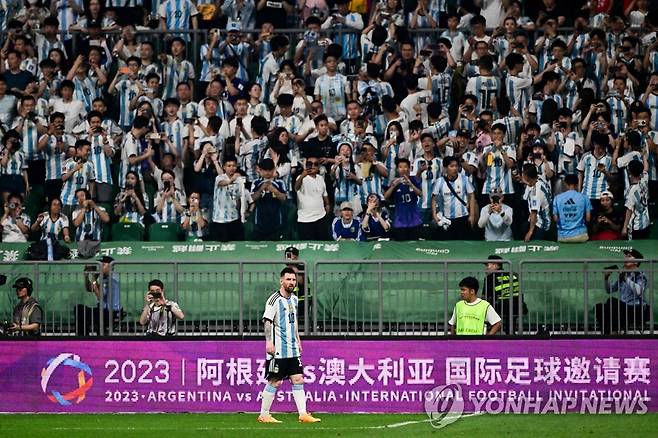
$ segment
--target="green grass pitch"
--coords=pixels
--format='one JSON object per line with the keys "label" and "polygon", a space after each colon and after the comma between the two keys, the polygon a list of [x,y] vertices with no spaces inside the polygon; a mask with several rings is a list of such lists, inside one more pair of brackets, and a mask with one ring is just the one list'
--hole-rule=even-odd
{"label": "green grass pitch", "polygon": [[274,437],[285,436],[338,437],[367,436],[373,438],[384,436],[398,437],[439,436],[523,436],[534,437],[548,434],[552,437],[581,437],[654,436],[658,427],[658,414],[634,415],[485,415],[464,417],[440,430],[432,428],[426,415],[402,414],[397,415],[379,414],[316,414],[323,422],[314,424],[298,424],[296,414],[279,414],[275,417],[284,423],[268,425],[257,423],[255,414],[123,414],[67,415],[28,414],[26,415],[0,415],[0,437],[121,437],[194,437],[201,436],[224,437]]}

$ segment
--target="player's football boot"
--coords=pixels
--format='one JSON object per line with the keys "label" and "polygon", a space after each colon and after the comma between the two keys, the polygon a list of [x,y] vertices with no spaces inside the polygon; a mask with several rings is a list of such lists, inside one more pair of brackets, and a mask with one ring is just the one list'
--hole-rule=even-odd
{"label": "player's football boot", "polygon": [[299,422],[302,423],[314,423],[322,421],[318,418],[313,417],[311,414],[307,414],[299,416]]}
{"label": "player's football boot", "polygon": [[259,416],[258,418],[258,422],[263,423],[282,423],[282,422],[276,419],[271,415],[266,415],[268,416]]}

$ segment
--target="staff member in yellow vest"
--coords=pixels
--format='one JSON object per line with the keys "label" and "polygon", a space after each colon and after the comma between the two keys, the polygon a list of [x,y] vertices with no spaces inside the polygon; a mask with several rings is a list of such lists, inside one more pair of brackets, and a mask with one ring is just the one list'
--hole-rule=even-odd
{"label": "staff member in yellow vest", "polygon": [[[473,277],[464,277],[459,284],[461,297],[463,299],[456,303],[451,319],[449,321],[451,328],[451,334],[464,335],[494,335],[500,330],[501,324],[501,318],[494,309],[488,302],[477,297],[477,293],[479,288],[479,283],[477,279]],[[490,328],[487,332],[487,324]]]}

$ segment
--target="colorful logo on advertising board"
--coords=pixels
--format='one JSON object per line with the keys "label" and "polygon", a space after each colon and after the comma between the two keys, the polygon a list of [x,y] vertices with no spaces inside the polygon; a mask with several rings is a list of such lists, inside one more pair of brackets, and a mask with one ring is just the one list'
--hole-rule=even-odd
{"label": "colorful logo on advertising board", "polygon": [[[79,404],[85,397],[86,392],[92,387],[93,383],[92,372],[89,366],[81,361],[78,355],[70,353],[62,353],[57,356],[52,358],[47,361],[47,366],[41,370],[41,386],[43,391],[52,402],[65,406],[71,405],[73,399],[75,404]],[[55,371],[61,367],[70,367],[78,370],[77,377],[77,381],[78,387],[68,392],[62,393],[61,391],[53,389],[48,390],[48,384]]]}

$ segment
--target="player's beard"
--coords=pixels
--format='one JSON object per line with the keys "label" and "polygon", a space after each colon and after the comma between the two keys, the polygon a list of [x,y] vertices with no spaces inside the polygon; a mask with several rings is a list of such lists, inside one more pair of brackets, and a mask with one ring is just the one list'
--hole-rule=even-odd
{"label": "player's beard", "polygon": [[295,285],[291,285],[285,288],[287,293],[291,294],[293,293],[295,289]]}

